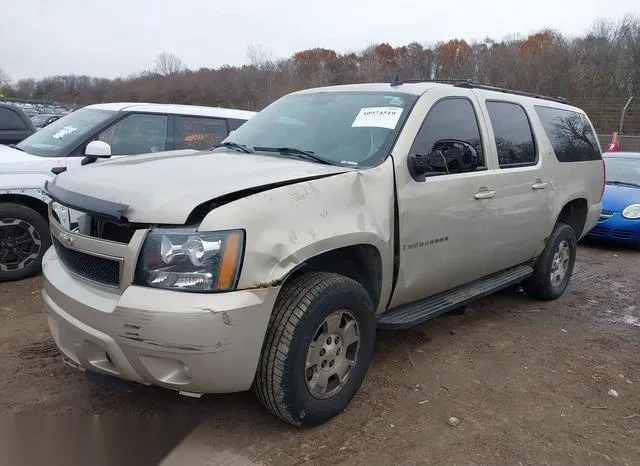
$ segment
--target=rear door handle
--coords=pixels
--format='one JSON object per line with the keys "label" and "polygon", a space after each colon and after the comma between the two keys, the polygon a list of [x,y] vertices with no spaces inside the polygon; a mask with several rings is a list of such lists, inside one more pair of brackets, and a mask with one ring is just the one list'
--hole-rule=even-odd
{"label": "rear door handle", "polygon": [[535,190],[545,189],[548,185],[548,183],[547,182],[543,182],[539,180],[532,185],[532,189]]}
{"label": "rear door handle", "polygon": [[493,191],[486,190],[482,190],[476,193],[475,192],[474,198],[478,200],[493,198],[497,192]]}

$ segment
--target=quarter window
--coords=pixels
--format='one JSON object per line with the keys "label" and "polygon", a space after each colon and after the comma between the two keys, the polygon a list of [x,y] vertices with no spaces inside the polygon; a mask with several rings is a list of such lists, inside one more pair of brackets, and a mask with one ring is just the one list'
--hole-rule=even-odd
{"label": "quarter window", "polygon": [[488,102],[486,103],[496,143],[499,162],[501,168],[513,166],[536,164],[536,153],[535,146],[530,124],[525,110],[520,106],[516,104],[504,102]]}
{"label": "quarter window", "polygon": [[131,114],[104,131],[99,136],[99,140],[109,143],[111,147],[111,151],[112,155],[129,155],[165,151],[166,141],[168,116],[159,114]]}
{"label": "quarter window", "polygon": [[602,160],[601,152],[596,138],[587,117],[582,113],[544,106],[535,106],[536,112],[540,119],[557,158],[561,162],[575,162],[597,160]]}
{"label": "quarter window", "polygon": [[224,119],[181,116],[175,115],[175,149],[190,149],[203,150],[211,148],[228,136],[227,124]]}
{"label": "quarter window", "polygon": [[476,149],[478,156],[478,168],[486,167],[483,151],[479,127],[473,106],[470,101],[464,98],[447,98],[436,103],[430,110],[412,146],[412,152],[424,155],[431,152],[436,142],[440,140],[458,140],[468,143]]}

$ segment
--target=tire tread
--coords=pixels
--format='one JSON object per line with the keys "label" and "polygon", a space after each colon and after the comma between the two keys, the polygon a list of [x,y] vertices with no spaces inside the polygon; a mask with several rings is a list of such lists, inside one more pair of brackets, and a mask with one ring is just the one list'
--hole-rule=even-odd
{"label": "tire tread", "polygon": [[289,381],[285,366],[288,353],[293,341],[296,328],[314,302],[325,292],[333,288],[348,286],[356,286],[362,288],[360,284],[349,278],[334,273],[322,272],[312,272],[297,278],[284,286],[277,300],[271,315],[257,370],[254,390],[259,400],[271,413],[296,426],[300,426],[301,422],[295,419],[290,408],[285,401],[285,389]]}

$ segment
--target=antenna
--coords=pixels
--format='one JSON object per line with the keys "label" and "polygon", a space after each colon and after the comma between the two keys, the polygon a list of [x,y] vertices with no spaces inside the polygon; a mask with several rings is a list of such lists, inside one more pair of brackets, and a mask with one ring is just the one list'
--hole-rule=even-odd
{"label": "antenna", "polygon": [[404,83],[400,80],[400,76],[399,75],[395,75],[393,79],[392,78],[391,87],[393,87],[398,86],[403,84]]}

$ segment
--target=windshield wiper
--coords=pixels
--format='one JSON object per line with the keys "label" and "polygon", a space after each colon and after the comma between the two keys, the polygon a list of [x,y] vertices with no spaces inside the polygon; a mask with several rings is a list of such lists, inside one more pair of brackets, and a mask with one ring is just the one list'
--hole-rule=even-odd
{"label": "windshield wiper", "polygon": [[328,165],[338,166],[339,164],[329,159],[322,156],[316,154],[312,151],[299,149],[290,147],[254,147],[254,150],[258,151],[271,152],[277,152],[284,155],[288,154],[296,156],[309,160]]}
{"label": "windshield wiper", "polygon": [[239,151],[246,153],[254,153],[254,150],[250,147],[246,145],[234,142],[223,142],[225,143],[216,144],[211,150],[221,147],[224,147],[238,150]]}
{"label": "windshield wiper", "polygon": [[609,184],[625,186],[640,187],[640,184],[631,182],[627,182],[614,180],[615,181],[606,181],[607,184]]}
{"label": "windshield wiper", "polygon": [[24,150],[20,148],[15,144],[9,144],[9,147],[11,147],[15,149],[20,151],[25,152]]}

